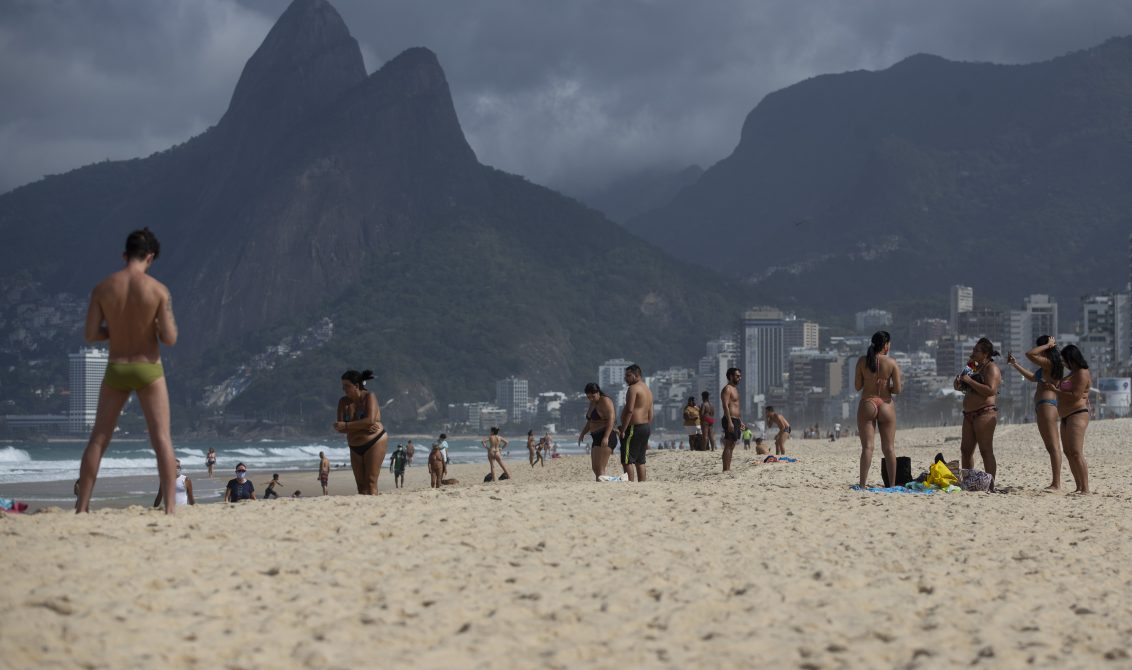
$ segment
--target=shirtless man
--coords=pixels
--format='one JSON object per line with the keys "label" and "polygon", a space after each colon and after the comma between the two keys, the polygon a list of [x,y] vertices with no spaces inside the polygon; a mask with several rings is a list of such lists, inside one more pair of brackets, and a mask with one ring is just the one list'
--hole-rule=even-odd
{"label": "shirtless man", "polygon": [[[131,232],[127,238],[124,252],[125,268],[108,276],[93,289],[85,323],[86,342],[109,341],[109,361],[101,387],[95,422],[81,461],[76,512],[87,512],[101,460],[108,447],[122,410],[133,392],[137,393],[157,460],[161,489],[174,492],[177,475],[175,457],[171,441],[169,398],[160,357],[159,342],[172,347],[178,338],[169,291],[162,283],[147,275],[147,271],[159,255],[160,246],[155,236],[147,228]],[[169,495],[164,500],[165,514],[174,514],[175,496]]]}
{"label": "shirtless man", "polygon": [[775,411],[773,406],[766,406],[766,427],[776,426],[779,430],[775,438],[775,455],[785,455],[785,442],[791,435],[791,428],[789,423],[785,417]]}
{"label": "shirtless man", "polygon": [[625,404],[620,416],[619,434],[622,464],[631,481],[642,482],[647,479],[646,466],[646,453],[653,414],[653,396],[651,390],[645,385],[641,368],[635,364],[627,367],[624,374],[624,379],[628,387]]}
{"label": "shirtless man", "polygon": [[723,427],[724,431],[722,455],[723,472],[729,472],[731,464],[733,450],[736,442],[740,440],[744,425],[741,419],[741,403],[738,385],[742,378],[742,374],[740,368],[729,368],[726,373],[727,384],[723,387],[720,394],[723,411]]}
{"label": "shirtless man", "polygon": [[430,475],[430,484],[431,488],[440,488],[442,483],[443,474],[445,469],[444,456],[438,443],[433,443],[431,451],[428,460],[428,468]]}
{"label": "shirtless man", "polygon": [[322,487],[323,495],[328,495],[328,478],[331,467],[330,461],[323,451],[318,454],[320,458],[319,473],[319,480]]}
{"label": "shirtless man", "polygon": [[703,391],[701,395],[702,399],[702,403],[700,407],[700,417],[703,435],[704,446],[712,451],[716,449],[714,434],[715,412],[713,405],[710,402],[710,395],[708,391]]}
{"label": "shirtless man", "polygon": [[490,434],[486,439],[481,441],[481,445],[487,450],[491,477],[491,481],[496,481],[495,472],[495,465],[498,464],[509,480],[510,476],[503,462],[501,455],[501,450],[507,447],[508,441],[500,436],[498,427],[491,427]]}

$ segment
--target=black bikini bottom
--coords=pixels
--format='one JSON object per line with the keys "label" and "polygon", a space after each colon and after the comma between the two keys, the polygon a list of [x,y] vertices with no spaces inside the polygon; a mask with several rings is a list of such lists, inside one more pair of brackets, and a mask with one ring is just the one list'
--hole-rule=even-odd
{"label": "black bikini bottom", "polygon": [[373,445],[374,446],[381,438],[385,436],[386,431],[383,430],[375,436],[371,441],[359,446],[351,446],[349,447],[353,453],[363,457]]}

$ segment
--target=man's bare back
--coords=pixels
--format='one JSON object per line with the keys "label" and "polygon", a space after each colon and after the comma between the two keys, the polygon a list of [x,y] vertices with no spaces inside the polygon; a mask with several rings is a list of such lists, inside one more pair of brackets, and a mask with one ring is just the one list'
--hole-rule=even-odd
{"label": "man's bare back", "polygon": [[159,341],[170,346],[176,342],[177,332],[170,293],[163,284],[135,267],[127,267],[108,276],[93,289],[86,322],[86,333],[88,341],[109,339],[109,361],[114,362],[137,363],[156,363],[160,361]]}

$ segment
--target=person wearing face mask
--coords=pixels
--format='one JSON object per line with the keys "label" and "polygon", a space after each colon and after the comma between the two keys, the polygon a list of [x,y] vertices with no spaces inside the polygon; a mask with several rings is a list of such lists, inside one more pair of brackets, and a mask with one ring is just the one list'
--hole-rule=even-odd
{"label": "person wearing face mask", "polygon": [[[177,506],[188,505],[195,505],[195,501],[191,479],[183,473],[180,459],[176,459],[176,477],[174,489],[174,501]],[[164,497],[164,489],[160,486],[153,504],[155,508],[160,506]]]}
{"label": "person wearing face mask", "polygon": [[242,462],[237,464],[236,469],[236,477],[228,482],[224,496],[224,502],[235,502],[243,500],[256,500],[256,498],[254,486],[247,476],[247,468]]}

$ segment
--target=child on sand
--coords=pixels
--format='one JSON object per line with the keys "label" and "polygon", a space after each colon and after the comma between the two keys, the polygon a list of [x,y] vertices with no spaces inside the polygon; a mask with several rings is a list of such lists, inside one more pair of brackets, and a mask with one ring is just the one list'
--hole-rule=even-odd
{"label": "child on sand", "polygon": [[428,467],[430,475],[430,486],[433,488],[440,488],[445,466],[443,453],[439,444],[434,443],[428,461]]}

